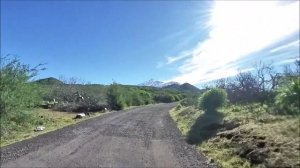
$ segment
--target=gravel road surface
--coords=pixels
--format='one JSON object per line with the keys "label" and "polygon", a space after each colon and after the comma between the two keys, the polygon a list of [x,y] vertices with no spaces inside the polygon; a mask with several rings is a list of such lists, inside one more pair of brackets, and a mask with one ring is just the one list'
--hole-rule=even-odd
{"label": "gravel road surface", "polygon": [[201,168],[214,167],[207,164],[207,159],[202,155],[197,153],[195,147],[187,144],[169,115],[169,110],[175,106],[175,102],[170,104],[163,104],[149,105],[125,111],[112,112],[108,114],[78,123],[46,134],[5,147],[1,149],[1,167],[173,167],[197,167]]}

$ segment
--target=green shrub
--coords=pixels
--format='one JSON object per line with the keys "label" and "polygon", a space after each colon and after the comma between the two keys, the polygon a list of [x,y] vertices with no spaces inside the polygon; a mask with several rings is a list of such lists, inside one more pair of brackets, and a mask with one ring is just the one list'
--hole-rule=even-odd
{"label": "green shrub", "polygon": [[112,109],[115,110],[121,110],[125,107],[127,106],[125,97],[122,90],[122,87],[115,83],[111,85],[110,86],[108,90],[107,97],[108,106]]}
{"label": "green shrub", "polygon": [[143,91],[139,91],[141,92],[139,93],[141,97],[143,100],[143,104],[150,104],[154,102],[153,100],[153,96],[149,93],[145,91],[141,90]]}
{"label": "green shrub", "polygon": [[227,100],[227,94],[225,90],[221,89],[214,88],[207,91],[202,94],[199,101],[200,108],[201,108],[207,111],[214,111],[218,108],[221,107],[226,104]]}
{"label": "green shrub", "polygon": [[279,113],[283,114],[287,114],[298,115],[300,114],[300,90],[300,79],[298,78],[299,79],[290,80],[278,88],[276,92],[275,103],[276,106],[278,107]]}
{"label": "green shrub", "polygon": [[34,68],[30,68],[29,65],[25,65],[21,63],[18,59],[14,58],[1,58],[0,79],[0,102],[1,124],[1,136],[6,136],[10,131],[27,126],[34,123],[37,118],[29,109],[35,107],[39,103],[41,99],[41,95],[39,87],[35,84],[29,81],[32,77],[36,75],[38,67]]}

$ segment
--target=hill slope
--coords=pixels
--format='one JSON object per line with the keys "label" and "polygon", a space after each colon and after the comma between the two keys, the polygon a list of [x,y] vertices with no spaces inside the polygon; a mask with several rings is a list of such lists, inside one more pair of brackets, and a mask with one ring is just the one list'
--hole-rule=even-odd
{"label": "hill slope", "polygon": [[40,79],[35,81],[35,83],[47,85],[51,85],[64,84],[63,82],[53,77],[49,77],[49,78]]}
{"label": "hill slope", "polygon": [[182,92],[201,92],[199,91],[201,90],[196,87],[188,83],[185,83],[181,85],[179,84],[174,84],[162,87],[165,89],[167,89],[176,90]]}

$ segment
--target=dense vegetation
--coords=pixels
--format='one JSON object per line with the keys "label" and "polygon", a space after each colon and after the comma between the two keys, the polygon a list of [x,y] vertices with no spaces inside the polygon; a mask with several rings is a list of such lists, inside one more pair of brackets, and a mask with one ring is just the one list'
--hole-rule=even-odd
{"label": "dense vegetation", "polygon": [[126,107],[130,106],[134,106],[145,105],[153,103],[167,103],[181,100],[184,97],[178,93],[178,92],[160,89],[152,88],[131,86],[121,85],[115,83],[111,85],[110,84],[107,95],[108,105],[111,109],[118,110],[124,109]]}
{"label": "dense vegetation", "polygon": [[[203,152],[214,162],[220,166],[226,168],[237,167],[299,167],[300,147],[299,141],[300,139],[300,111],[299,107],[300,97],[300,62],[296,60],[294,69],[289,66],[285,66],[283,72],[279,73],[274,71],[272,65],[258,64],[255,71],[249,72],[241,72],[237,76],[216,81],[206,88],[207,91],[197,97],[186,97],[171,113],[172,118],[176,121],[179,128],[186,137],[188,143],[197,145],[199,150]],[[220,94],[222,90],[227,92],[229,101],[225,107],[218,109],[226,94]],[[217,109],[216,113],[206,113],[211,109]]]}
{"label": "dense vegetation", "polygon": [[[33,81],[33,77],[35,77],[40,70],[43,70],[42,65],[34,67],[21,63],[17,58],[12,58],[10,55],[5,57],[1,58],[0,89],[1,95],[0,99],[1,125],[1,139],[8,139],[13,133],[11,132],[22,132],[34,129],[35,126],[42,125],[49,122],[56,123],[56,120],[49,118],[45,118],[44,112],[42,114],[33,109],[41,107],[57,111],[72,112],[82,112],[90,114],[92,112],[104,111],[104,109],[117,110],[123,110],[125,107],[145,105],[153,103],[167,103],[181,100],[184,96],[183,93],[175,90],[162,89],[147,87],[143,87],[114,84],[108,86],[97,84],[89,84],[82,82],[76,78],[70,78],[70,79],[62,77],[59,80],[54,78],[49,78]],[[68,123],[70,123],[68,118]]]}
{"label": "dense vegetation", "polygon": [[182,92],[172,90],[157,88],[147,87],[143,87],[128,85],[123,85],[115,83],[108,86],[96,84],[89,84],[79,83],[74,79],[64,79],[64,82],[59,82],[55,79],[51,78],[47,78],[36,82],[48,93],[43,95],[43,99],[48,103],[49,107],[59,111],[86,112],[90,112],[102,110],[105,108],[108,108],[112,110],[121,110],[125,108],[125,107],[145,105],[155,103],[165,103],[177,101],[181,100],[184,96]]}
{"label": "dense vegetation", "polygon": [[3,57],[5,58],[1,58],[0,89],[1,96],[0,97],[1,128],[1,137],[6,136],[13,130],[19,130],[24,129],[37,121],[37,116],[30,110],[38,104],[41,99],[41,91],[36,84],[27,83],[31,78],[31,77],[35,76],[38,70],[39,66],[32,68],[27,65],[21,64],[19,60],[15,58]]}

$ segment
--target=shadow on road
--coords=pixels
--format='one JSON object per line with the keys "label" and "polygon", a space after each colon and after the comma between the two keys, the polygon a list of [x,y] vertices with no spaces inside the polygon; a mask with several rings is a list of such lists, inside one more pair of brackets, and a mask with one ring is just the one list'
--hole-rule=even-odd
{"label": "shadow on road", "polygon": [[216,111],[207,111],[201,116],[197,119],[195,123],[192,127],[187,136],[187,142],[190,144],[200,144],[204,141],[210,138],[215,135],[216,135],[218,129],[222,127],[222,123],[224,116],[223,114]]}

